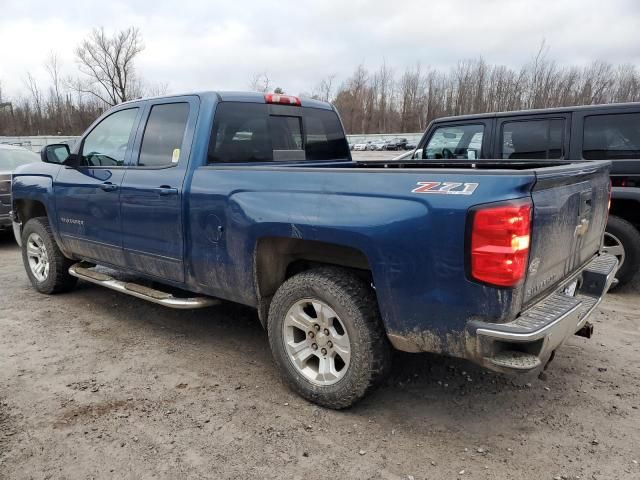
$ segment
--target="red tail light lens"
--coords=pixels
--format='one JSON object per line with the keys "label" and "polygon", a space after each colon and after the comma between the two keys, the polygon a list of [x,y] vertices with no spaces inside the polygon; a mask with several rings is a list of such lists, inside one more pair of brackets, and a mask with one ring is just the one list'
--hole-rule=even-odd
{"label": "red tail light lens", "polygon": [[290,95],[284,95],[272,93],[269,94],[265,94],[265,99],[266,103],[273,104],[280,104],[294,106],[301,106],[301,102],[300,98]]}
{"label": "red tail light lens", "polygon": [[472,278],[479,281],[502,287],[513,287],[519,284],[525,277],[529,250],[531,226],[531,213],[532,207],[530,202],[481,208],[474,212],[471,235],[470,269]]}

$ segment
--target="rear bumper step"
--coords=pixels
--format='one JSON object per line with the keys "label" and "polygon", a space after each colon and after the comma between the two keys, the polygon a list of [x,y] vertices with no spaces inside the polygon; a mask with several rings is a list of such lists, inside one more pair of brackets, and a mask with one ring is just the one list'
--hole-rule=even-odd
{"label": "rear bumper step", "polygon": [[193,297],[185,298],[177,297],[170,293],[148,287],[140,284],[117,279],[108,274],[88,268],[80,263],[72,265],[69,269],[69,273],[73,276],[98,285],[129,295],[171,308],[178,309],[194,309],[203,308],[219,304],[220,300],[209,297]]}
{"label": "rear bumper step", "polygon": [[572,335],[590,336],[592,328],[587,319],[600,302],[613,283],[618,266],[618,258],[609,254],[602,254],[595,258],[584,268],[579,277],[579,287],[574,296],[569,296],[561,289],[543,299],[526,310],[514,321],[503,324],[473,322],[477,341],[477,356],[482,364],[491,369],[510,372],[525,372],[535,370],[546,364],[555,349]]}

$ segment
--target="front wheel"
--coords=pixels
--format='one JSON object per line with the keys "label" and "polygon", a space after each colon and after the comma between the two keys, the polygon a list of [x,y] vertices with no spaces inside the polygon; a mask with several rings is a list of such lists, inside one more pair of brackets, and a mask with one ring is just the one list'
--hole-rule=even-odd
{"label": "front wheel", "polygon": [[70,275],[67,270],[74,262],[65,257],[60,250],[54,238],[47,217],[39,217],[29,220],[23,228],[22,237],[22,258],[28,276],[35,289],[42,293],[49,294],[67,291],[73,288],[77,282],[77,278]]}
{"label": "front wheel", "polygon": [[270,343],[275,362],[288,384],[304,398],[328,408],[339,409],[349,407],[363,397],[384,378],[390,367],[391,351],[380,317],[375,295],[370,286],[355,275],[341,268],[320,268],[301,273],[287,280],[277,291],[270,305],[268,330]]}

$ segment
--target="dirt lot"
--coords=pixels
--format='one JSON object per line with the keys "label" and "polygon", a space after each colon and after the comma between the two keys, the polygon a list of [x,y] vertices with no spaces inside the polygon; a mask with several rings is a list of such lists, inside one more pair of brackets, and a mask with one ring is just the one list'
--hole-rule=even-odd
{"label": "dirt lot", "polygon": [[70,294],[48,297],[31,290],[21,263],[19,251],[9,235],[0,236],[0,478],[14,479],[31,478],[252,478],[493,479],[524,478],[615,479],[640,478],[640,278],[634,285],[610,295],[593,318],[597,332],[592,340],[575,337],[561,348],[544,381],[537,378],[514,381],[463,362],[429,355],[397,354],[393,375],[386,385],[353,409],[341,412],[324,410],[302,400],[282,385],[272,364],[267,339],[253,311],[230,304],[194,312],[173,311],[85,283]]}

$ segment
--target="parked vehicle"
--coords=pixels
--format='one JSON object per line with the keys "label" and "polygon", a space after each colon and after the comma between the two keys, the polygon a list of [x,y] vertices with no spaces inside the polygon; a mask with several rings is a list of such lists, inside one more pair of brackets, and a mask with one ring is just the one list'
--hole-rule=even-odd
{"label": "parked vehicle", "polygon": [[405,149],[408,142],[406,138],[393,138],[395,139],[388,140],[386,144],[384,149],[387,150],[403,150]]}
{"label": "parked vehicle", "polygon": [[621,264],[618,273],[619,284],[626,284],[635,276],[640,268],[640,103],[596,105],[449,117],[435,120],[431,123],[421,141],[415,157],[426,159],[486,159],[493,158],[530,160],[536,162],[541,159],[553,159],[579,161],[604,159],[612,160],[611,181],[613,186],[611,210],[604,238],[604,250],[615,255]]}
{"label": "parked vehicle", "polygon": [[371,141],[366,141],[368,142],[362,142],[354,144],[353,150],[356,151],[365,151],[370,149],[369,146],[371,145]]}
{"label": "parked vehicle", "polygon": [[13,219],[27,275],[35,289],[47,295],[72,289],[78,278],[172,308],[196,308],[214,305],[222,299],[256,307],[261,324],[267,329],[275,363],[289,384],[302,396],[327,407],[344,409],[368,393],[389,371],[392,346],[402,351],[439,353],[466,358],[493,370],[515,373],[540,371],[568,336],[591,334],[587,320],[613,281],[618,262],[615,256],[599,252],[609,201],[609,162],[502,161],[414,162],[353,162],[338,116],[330,104],[283,95],[221,92],[138,100],[116,106],[100,117],[71,149],[65,145],[49,145],[42,152],[44,163],[20,167],[13,178]]}
{"label": "parked vehicle", "polygon": [[369,144],[370,149],[369,147],[368,149],[372,151],[380,151],[385,149],[386,142],[383,138],[373,142]]}
{"label": "parked vehicle", "polygon": [[38,155],[22,147],[4,144],[0,144],[0,231],[12,227],[12,221],[10,216],[11,204],[11,181],[13,172],[18,166],[29,163],[41,161]]}

